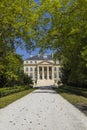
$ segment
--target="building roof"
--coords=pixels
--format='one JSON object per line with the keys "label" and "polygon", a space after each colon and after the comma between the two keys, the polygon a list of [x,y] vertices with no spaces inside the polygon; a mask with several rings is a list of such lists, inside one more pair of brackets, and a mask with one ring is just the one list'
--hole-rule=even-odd
{"label": "building roof", "polygon": [[27,60],[52,60],[52,58],[53,60],[52,55],[45,55],[37,54],[39,55],[31,56],[30,58],[24,59]]}

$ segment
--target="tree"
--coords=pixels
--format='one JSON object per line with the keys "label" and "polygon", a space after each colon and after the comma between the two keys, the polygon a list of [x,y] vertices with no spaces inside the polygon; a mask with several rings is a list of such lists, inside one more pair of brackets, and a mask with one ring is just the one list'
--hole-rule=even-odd
{"label": "tree", "polygon": [[36,9],[38,8],[38,4],[33,1],[35,0],[14,0],[16,1],[10,0],[1,0],[0,9],[0,87],[7,86],[12,86],[16,83],[21,83],[20,80],[21,74],[23,74],[23,63],[22,59],[18,54],[17,56],[16,51],[15,53],[17,47],[20,46],[24,47],[28,50],[30,50],[33,46],[32,42],[31,42],[36,32],[34,27],[38,21],[38,18],[39,16]]}
{"label": "tree", "polygon": [[38,4],[33,1],[35,0],[19,0],[21,1],[15,0],[16,1],[10,0],[1,0],[0,9],[0,40],[2,43],[6,43],[7,45],[11,47],[11,51],[14,51],[17,46],[20,45],[21,47],[22,43],[25,47],[25,48],[30,49],[34,45],[31,42],[31,40],[34,36],[36,32],[35,33],[34,27],[38,21],[38,18],[39,16],[36,9],[37,9],[38,5]]}
{"label": "tree", "polygon": [[23,76],[23,83],[28,89],[28,87],[32,87],[33,83],[32,79],[30,79],[32,78],[27,75],[25,73]]}
{"label": "tree", "polygon": [[20,77],[21,76],[23,75],[19,75],[23,72],[23,62],[21,56],[20,56],[16,54],[11,53],[7,53],[3,58],[1,65],[4,67],[2,69],[1,67],[0,80],[0,87],[7,86],[12,86],[10,85],[14,86],[14,83],[15,85],[17,81],[18,81]]}
{"label": "tree", "polygon": [[87,15],[86,17],[87,11],[87,1],[85,0],[75,0],[77,1],[69,0],[53,0],[55,1],[49,0],[42,1],[44,0],[42,0],[40,4],[40,10],[43,12],[39,22],[38,35],[38,42],[37,46],[41,47],[41,49],[45,49],[50,48],[54,50],[55,52],[55,57],[56,57],[63,61],[62,62],[64,68],[63,71],[63,76],[67,76],[67,80],[66,83],[71,84],[73,84],[79,86],[86,86],[87,84],[87,73],[86,75],[87,69],[87,52],[86,54],[87,48]]}

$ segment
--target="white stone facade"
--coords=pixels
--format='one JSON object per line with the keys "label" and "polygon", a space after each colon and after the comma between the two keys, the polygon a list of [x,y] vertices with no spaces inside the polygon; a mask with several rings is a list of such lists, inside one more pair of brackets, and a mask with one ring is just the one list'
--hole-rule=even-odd
{"label": "white stone facade", "polygon": [[45,86],[54,86],[58,84],[56,83],[60,80],[59,76],[60,70],[60,65],[58,61],[55,62],[52,58],[53,57],[48,58],[50,57],[43,56],[43,59],[42,56],[40,58],[37,54],[36,58],[35,56],[28,59],[24,60],[24,73],[28,74],[28,76],[32,77],[32,79],[34,83],[34,87]]}

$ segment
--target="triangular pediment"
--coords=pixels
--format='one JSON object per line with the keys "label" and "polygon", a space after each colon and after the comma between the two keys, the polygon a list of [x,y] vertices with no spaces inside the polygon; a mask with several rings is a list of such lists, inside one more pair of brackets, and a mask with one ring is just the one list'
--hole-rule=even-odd
{"label": "triangular pediment", "polygon": [[54,63],[47,61],[43,61],[37,64],[41,65],[52,65]]}

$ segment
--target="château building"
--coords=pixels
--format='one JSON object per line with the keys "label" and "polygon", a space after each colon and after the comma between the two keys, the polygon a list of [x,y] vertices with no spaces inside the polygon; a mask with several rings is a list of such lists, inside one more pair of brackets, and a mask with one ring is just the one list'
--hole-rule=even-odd
{"label": "ch\u00e2teau building", "polygon": [[53,56],[51,55],[43,55],[39,54],[35,56],[29,56],[31,57],[25,60],[24,61],[24,74],[25,72],[28,76],[32,77],[33,83],[34,83],[34,87],[45,86],[53,86],[57,85],[57,84],[60,79],[59,74],[60,76],[60,66],[59,61],[55,61],[53,60]]}

